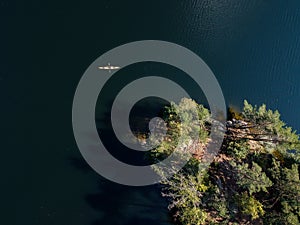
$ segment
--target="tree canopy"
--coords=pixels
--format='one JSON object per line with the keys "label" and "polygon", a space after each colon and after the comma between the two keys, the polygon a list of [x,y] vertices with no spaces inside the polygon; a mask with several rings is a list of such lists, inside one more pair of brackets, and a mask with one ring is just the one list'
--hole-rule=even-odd
{"label": "tree canopy", "polygon": [[[175,149],[180,134],[184,134],[187,139],[191,130],[195,130],[193,121],[183,124],[178,116],[179,110],[185,117],[189,118],[190,105],[197,104],[199,127],[198,132],[199,138],[195,144],[192,140],[182,149],[191,151],[193,156],[183,169],[172,177],[167,179],[162,176],[161,182],[162,188],[162,194],[169,200],[169,208],[176,223],[184,225],[223,224],[300,224],[300,182],[299,178],[300,148],[299,135],[281,120],[279,112],[267,109],[266,105],[254,106],[245,101],[243,111],[227,121],[225,138],[218,154],[208,168],[203,169],[202,156],[211,140],[209,137],[212,118],[206,108],[190,99],[183,99],[178,105],[174,103],[165,109],[164,117],[168,128],[167,135],[161,145],[150,152],[150,160],[158,161],[168,156]],[[159,174],[159,168],[153,167]]]}

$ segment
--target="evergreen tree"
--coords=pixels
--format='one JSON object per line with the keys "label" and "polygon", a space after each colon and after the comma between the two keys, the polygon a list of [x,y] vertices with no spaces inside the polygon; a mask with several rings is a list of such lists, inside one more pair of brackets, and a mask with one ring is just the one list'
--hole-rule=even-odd
{"label": "evergreen tree", "polygon": [[[167,136],[160,146],[152,150],[149,155],[151,160],[156,162],[168,156],[177,147],[179,135],[183,135],[187,141],[182,151],[190,151],[194,156],[181,171],[170,178],[165,178],[160,168],[153,167],[162,177],[163,196],[167,197],[170,203],[169,207],[177,223],[185,225],[220,224],[300,224],[300,202],[299,157],[300,143],[298,134],[285,124],[281,119],[278,111],[268,110],[265,105],[258,107],[251,105],[245,100],[243,112],[227,122],[227,130],[223,145],[217,157],[206,170],[202,169],[201,155],[210,141],[209,136],[211,119],[209,115],[209,111],[202,106],[197,104],[198,120],[196,124],[192,112],[196,103],[189,99],[184,99],[177,106],[174,102],[165,111],[165,119],[168,129]],[[200,135],[197,143],[193,143],[190,134],[196,132]],[[180,118],[179,113],[184,118],[185,124]]]}

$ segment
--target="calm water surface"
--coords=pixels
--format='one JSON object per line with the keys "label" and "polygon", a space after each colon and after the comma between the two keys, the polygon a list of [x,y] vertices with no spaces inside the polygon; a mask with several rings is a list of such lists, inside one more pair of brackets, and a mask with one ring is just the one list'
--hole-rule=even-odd
{"label": "calm water surface", "polygon": [[[255,104],[265,103],[271,108],[280,110],[284,121],[300,131],[300,44],[300,2],[296,0],[292,1],[247,0],[161,1],[125,1],[107,0],[87,2],[65,1],[14,1],[2,0],[0,5],[1,43],[0,97],[2,118],[1,125],[2,175],[1,224],[24,225],[93,225],[170,224],[165,200],[161,198],[158,187],[131,188],[114,184],[100,177],[83,161],[76,145],[72,132],[71,115],[72,102],[75,89],[85,69],[99,56],[112,48],[125,43],[138,40],[151,39],[165,40],[185,46],[199,55],[208,64],[215,74],[222,88],[227,104],[241,107],[244,98]],[[96,119],[100,126],[107,118],[108,106],[113,94],[122,84],[121,80],[132,79],[138,74],[160,72],[182,84],[198,102],[202,99],[202,92],[194,88],[193,83],[178,71],[158,65],[136,65],[138,67],[119,72],[125,77],[111,86],[111,92],[107,92],[101,96],[107,99],[107,105],[98,105]],[[102,137],[112,148],[114,153],[118,154],[118,149],[108,134]],[[153,110],[158,108],[154,105]]]}

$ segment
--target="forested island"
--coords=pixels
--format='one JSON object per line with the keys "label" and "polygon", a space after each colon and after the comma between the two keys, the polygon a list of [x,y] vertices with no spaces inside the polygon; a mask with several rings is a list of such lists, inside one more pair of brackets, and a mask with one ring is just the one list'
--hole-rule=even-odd
{"label": "forested island", "polygon": [[207,147],[211,141],[210,136],[212,120],[209,110],[192,100],[184,98],[179,104],[173,103],[165,109],[163,115],[168,131],[161,144],[150,152],[148,156],[152,163],[158,162],[167,157],[176,147],[178,143],[178,134],[193,129],[193,122],[183,123],[176,112],[183,110],[187,112],[196,105],[199,119],[199,138],[196,143],[189,141],[182,151],[190,151],[193,156],[181,170],[170,178],[165,178],[159,167],[152,166],[162,177],[161,182],[162,194],[169,201],[169,209],[175,224],[188,225],[217,224],[276,224],[280,225],[291,224],[300,224],[300,182],[299,178],[300,146],[299,135],[289,127],[281,120],[279,112],[267,109],[265,105],[259,107],[251,105],[245,100],[243,110],[239,113],[230,109],[225,128],[225,136],[221,147],[217,154],[207,168],[203,169],[203,156]]}

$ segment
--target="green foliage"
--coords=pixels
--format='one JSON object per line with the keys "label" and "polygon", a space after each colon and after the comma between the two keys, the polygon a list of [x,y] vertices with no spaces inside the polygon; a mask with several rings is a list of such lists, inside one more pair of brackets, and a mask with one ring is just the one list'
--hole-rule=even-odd
{"label": "green foliage", "polygon": [[208,135],[205,125],[210,119],[210,114],[208,110],[191,99],[183,98],[178,105],[172,102],[170,107],[166,107],[165,120],[167,123],[170,131],[172,131],[172,135],[176,137],[183,136],[187,138],[191,137],[195,138],[194,135],[199,135],[200,140],[205,141]]}
{"label": "green foliage", "polygon": [[[241,125],[234,125],[229,128],[220,153],[207,171],[200,168],[203,164],[199,158],[192,158],[183,169],[167,180],[162,169],[154,166],[155,171],[162,176],[163,194],[170,202],[169,207],[173,212],[179,223],[183,225],[220,224],[299,224],[300,214],[300,184],[299,175],[300,153],[299,135],[283,122],[278,111],[268,110],[265,105],[258,107],[251,105],[245,100],[243,111],[238,119],[242,121]],[[174,102],[167,108],[164,115],[168,127],[167,136],[160,146],[149,153],[151,159],[156,162],[168,156],[177,146],[179,142],[179,137],[183,137],[186,146],[182,148],[182,153],[193,147],[189,144],[196,133],[203,143],[207,143],[210,126],[210,115],[208,110],[189,99],[183,99],[177,106]]]}
{"label": "green foliage", "polygon": [[299,135],[289,127],[280,119],[280,115],[278,111],[267,110],[265,104],[259,107],[250,105],[245,99],[244,104],[244,108],[243,115],[246,120],[250,122],[254,126],[255,130],[262,134],[265,138],[274,142],[281,148],[285,150],[296,149],[299,151],[300,148]]}
{"label": "green foliage", "polygon": [[256,219],[265,214],[265,213],[263,209],[263,205],[257,200],[252,196],[249,196],[245,191],[241,196],[239,200],[240,200],[241,211],[243,214],[250,215],[252,219]]}
{"label": "green foliage", "polygon": [[235,157],[239,159],[244,159],[249,153],[250,149],[249,144],[244,140],[240,140],[242,141],[232,141],[228,143],[227,152],[229,155]]}
{"label": "green foliage", "polygon": [[265,219],[267,221],[271,221],[275,218],[282,217],[279,221],[283,222],[280,224],[299,224],[300,210],[300,191],[299,168],[298,170],[299,164],[295,164],[289,165],[291,168],[283,167],[280,162],[273,159],[272,166],[269,170],[270,176],[274,184],[272,188],[273,195],[275,198],[274,202],[272,202],[272,206],[277,210],[273,214],[269,214]]}
{"label": "green foliage", "polygon": [[165,186],[163,191],[163,195],[167,197],[171,200],[171,204],[169,205],[169,209],[175,209],[177,212],[176,216],[182,224],[191,224],[189,225],[198,224],[203,224],[207,217],[207,213],[203,210],[202,211],[203,205],[202,199],[203,194],[207,191],[208,187],[205,183],[203,174],[199,172],[196,176],[192,175],[188,175],[182,171],[175,175],[170,179],[163,180],[162,182]]}
{"label": "green foliage", "polygon": [[207,197],[208,206],[212,215],[220,217],[223,222],[227,224],[228,220],[230,217],[230,213],[229,211],[227,199],[222,195],[219,193],[220,189],[216,186],[212,186],[212,185],[208,188],[210,188],[205,197]]}
{"label": "green foliage", "polygon": [[[148,157],[151,162],[156,162],[160,161],[165,158],[173,152],[176,148],[181,147],[182,150],[189,150],[184,147],[190,145],[193,140],[198,140],[205,143],[208,137],[208,132],[205,126],[210,120],[210,114],[208,110],[191,99],[183,98],[178,105],[173,102],[172,101],[171,105],[165,108],[164,117],[164,121],[166,122],[168,130],[165,138],[160,145],[156,148],[149,152]],[[180,142],[184,146],[178,146]]]}
{"label": "green foliage", "polygon": [[179,220],[182,224],[191,225],[200,225],[204,223],[207,218],[207,213],[203,211],[198,207],[190,207],[189,210],[186,210],[184,209],[181,216],[180,215]]}
{"label": "green foliage", "polygon": [[236,173],[238,178],[236,183],[241,187],[249,192],[250,195],[261,191],[265,192],[269,192],[267,190],[268,187],[272,186],[272,182],[262,170],[262,169],[259,165],[254,162],[252,162],[252,165],[251,169],[247,163],[245,163],[234,166],[234,169],[236,169]]}
{"label": "green foliage", "polygon": [[[175,217],[183,224],[197,225],[203,224],[208,215],[202,208],[202,200],[201,198],[208,188],[204,181],[204,176],[199,166],[199,161],[193,158],[192,158],[183,169],[172,177],[168,179],[165,178],[166,170],[157,166],[152,166],[157,173],[162,177],[161,183],[164,185],[163,192],[163,196],[167,197],[170,201],[169,209],[172,209],[176,211]],[[183,98],[178,105],[172,102],[170,107],[165,107],[164,119],[168,127],[167,134],[163,142],[149,153],[150,159],[155,162],[157,162],[165,158],[177,148],[179,147],[179,140],[186,146],[191,145],[191,140],[198,140],[206,143],[208,136],[208,132],[205,126],[210,120],[210,115],[208,110],[201,105],[198,105],[194,100]],[[168,172],[172,172],[173,168],[167,168]],[[187,147],[181,147],[182,151],[185,151]]]}

